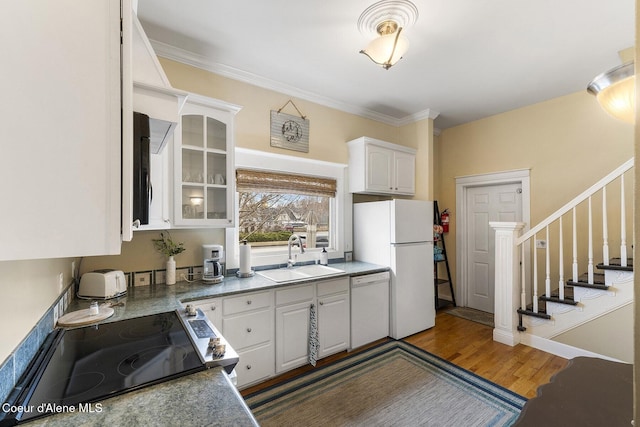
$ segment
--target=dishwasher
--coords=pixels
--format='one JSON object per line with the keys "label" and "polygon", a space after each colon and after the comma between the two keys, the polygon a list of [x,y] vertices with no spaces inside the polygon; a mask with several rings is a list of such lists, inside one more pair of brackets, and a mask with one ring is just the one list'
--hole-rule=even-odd
{"label": "dishwasher", "polygon": [[389,336],[389,286],[390,272],[384,272],[351,277],[351,348],[356,348],[385,337]]}

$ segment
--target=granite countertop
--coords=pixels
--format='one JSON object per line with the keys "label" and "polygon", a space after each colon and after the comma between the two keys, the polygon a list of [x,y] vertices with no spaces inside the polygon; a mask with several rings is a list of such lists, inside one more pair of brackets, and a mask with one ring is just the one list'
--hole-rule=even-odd
{"label": "granite countertop", "polygon": [[[263,290],[320,280],[330,277],[318,277],[286,283],[277,283],[256,274],[250,278],[225,277],[221,283],[213,284],[199,280],[191,282],[182,281],[172,285],[154,285],[135,287],[130,287],[126,295],[116,299],[109,300],[108,303],[114,304],[115,314],[101,323],[110,322],[180,309],[188,302],[254,291]],[[355,276],[379,272],[387,271],[388,267],[363,262],[353,261],[355,262],[331,263],[330,266],[345,271],[343,275],[332,275],[331,278],[346,276]],[[75,299],[67,308],[67,312],[88,308],[90,300]]]}
{"label": "granite countertop", "polygon": [[[63,426],[76,425],[173,425],[258,426],[251,412],[223,369],[213,368],[118,396],[99,402],[101,412],[86,412],[62,413],[32,421],[29,425]],[[101,323],[110,322],[181,309],[187,302],[299,284],[304,282],[322,280],[322,277],[286,283],[276,283],[257,274],[248,278],[226,277],[220,284],[212,284],[200,281],[188,282],[179,282],[174,285],[154,285],[129,288],[127,295],[107,302],[114,305],[115,314]],[[329,266],[344,270],[345,274],[330,276],[333,277],[355,276],[387,271],[388,267],[355,261],[343,263],[331,263]],[[75,299],[68,307],[67,312],[88,308],[90,300]]]}
{"label": "granite countertop", "polygon": [[29,426],[38,425],[52,427],[62,427],[86,425],[95,426],[169,426],[173,425],[192,426],[258,426],[258,424],[238,392],[222,369],[217,367],[114,397],[92,405],[91,409],[95,412],[68,412],[42,418],[29,423]]}

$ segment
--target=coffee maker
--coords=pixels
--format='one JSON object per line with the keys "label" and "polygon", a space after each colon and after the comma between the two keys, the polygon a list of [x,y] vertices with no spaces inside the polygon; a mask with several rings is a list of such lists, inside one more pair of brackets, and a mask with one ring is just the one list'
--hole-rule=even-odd
{"label": "coffee maker", "polygon": [[215,283],[220,283],[224,277],[223,265],[224,259],[224,251],[222,245],[203,245],[203,275],[202,280],[206,282]]}

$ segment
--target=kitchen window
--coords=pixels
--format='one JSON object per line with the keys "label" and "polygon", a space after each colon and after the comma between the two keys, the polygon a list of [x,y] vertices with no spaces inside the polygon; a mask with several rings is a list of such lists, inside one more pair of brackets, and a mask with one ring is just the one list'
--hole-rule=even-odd
{"label": "kitchen window", "polygon": [[252,247],[252,266],[268,266],[284,264],[287,260],[287,240],[292,233],[299,234],[305,246],[305,254],[298,253],[298,262],[310,262],[319,257],[323,247],[328,251],[330,259],[343,258],[345,250],[351,250],[351,196],[346,190],[347,165],[240,148],[235,149],[235,161],[238,186],[236,196],[236,227],[226,230],[226,268],[237,268],[239,264],[238,247],[240,242],[246,238]]}
{"label": "kitchen window", "polygon": [[248,241],[254,249],[262,252],[283,249],[291,235],[295,233],[299,236],[305,249],[330,248],[334,233],[332,229],[334,215],[332,213],[336,191],[336,180],[331,178],[266,171],[243,169],[236,169],[236,180],[238,193],[239,229],[239,239]]}

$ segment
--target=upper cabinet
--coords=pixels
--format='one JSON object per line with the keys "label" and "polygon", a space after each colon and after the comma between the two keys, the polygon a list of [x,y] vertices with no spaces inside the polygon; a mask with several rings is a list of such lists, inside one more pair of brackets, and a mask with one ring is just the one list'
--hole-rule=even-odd
{"label": "upper cabinet", "polygon": [[174,217],[176,226],[207,227],[229,227],[234,226],[235,171],[234,166],[234,117],[241,107],[213,99],[193,94],[189,94],[181,115],[180,121],[174,136]]}
{"label": "upper cabinet", "polygon": [[397,195],[413,196],[415,192],[415,150],[410,148],[366,137],[362,137],[348,142],[349,152],[349,177],[350,193]]}
{"label": "upper cabinet", "polygon": [[[121,0],[90,1],[67,0],[62,3],[32,0],[4,3],[0,19],[0,36],[5,42],[0,47],[0,55],[3,59],[3,70],[0,89],[6,101],[0,107],[3,122],[0,137],[0,199],[3,207],[0,211],[0,260],[13,260],[115,254],[120,253],[121,233],[121,114],[131,114],[131,109],[123,101],[121,86]],[[130,29],[125,20],[122,30],[123,41],[128,39]],[[131,8],[129,0],[122,0],[122,6],[126,11]]]}

